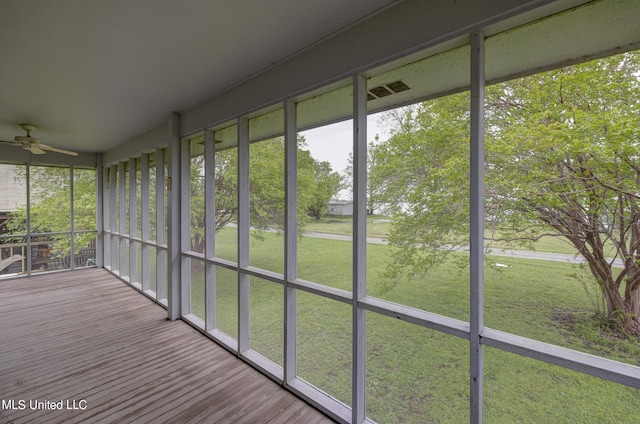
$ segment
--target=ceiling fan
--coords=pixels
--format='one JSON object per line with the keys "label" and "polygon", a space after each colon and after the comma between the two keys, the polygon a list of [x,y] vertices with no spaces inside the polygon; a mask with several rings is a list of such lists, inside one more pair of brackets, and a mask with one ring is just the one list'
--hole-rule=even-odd
{"label": "ceiling fan", "polygon": [[78,156],[77,152],[52,147],[42,143],[40,139],[31,136],[31,132],[36,130],[37,126],[30,124],[19,124],[27,132],[26,136],[15,136],[13,141],[4,141],[0,140],[0,143],[7,144],[13,146],[18,146],[29,151],[33,154],[41,155],[46,153],[46,151],[51,151],[73,156]]}

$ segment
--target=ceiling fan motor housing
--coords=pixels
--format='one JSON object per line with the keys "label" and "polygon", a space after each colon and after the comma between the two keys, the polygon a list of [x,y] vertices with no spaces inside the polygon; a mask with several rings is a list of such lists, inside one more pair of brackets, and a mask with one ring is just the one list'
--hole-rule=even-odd
{"label": "ceiling fan motor housing", "polygon": [[24,123],[22,124],[19,125],[23,128],[23,129],[29,133],[32,131],[35,131],[38,127],[32,124]]}

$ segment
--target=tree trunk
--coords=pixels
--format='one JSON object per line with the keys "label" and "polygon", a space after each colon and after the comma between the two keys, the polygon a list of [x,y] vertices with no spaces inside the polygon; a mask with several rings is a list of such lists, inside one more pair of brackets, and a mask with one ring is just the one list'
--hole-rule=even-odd
{"label": "tree trunk", "polygon": [[[624,309],[624,327],[628,332],[637,336],[640,336],[640,287],[637,286],[633,289],[628,289],[625,294]],[[627,282],[628,288],[631,283]]]}
{"label": "tree trunk", "polygon": [[599,251],[597,254],[585,254],[588,252],[582,252],[596,281],[600,281],[602,293],[605,302],[607,317],[611,322],[621,326],[623,330],[630,334],[640,336],[640,285],[634,285],[632,281],[635,281],[638,270],[630,271],[627,277],[624,298],[621,294],[618,285],[613,277],[611,266],[607,263],[603,253]]}

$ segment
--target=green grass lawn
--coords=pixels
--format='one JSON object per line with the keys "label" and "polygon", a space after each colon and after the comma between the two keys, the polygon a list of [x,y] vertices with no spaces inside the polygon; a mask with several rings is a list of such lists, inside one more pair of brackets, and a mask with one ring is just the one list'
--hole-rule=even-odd
{"label": "green grass lawn", "polygon": [[[306,223],[304,227],[304,232],[316,232],[334,234],[348,235],[352,234],[352,217],[343,217],[325,216],[318,220],[312,220]],[[387,216],[377,215],[367,215],[367,237],[378,237],[383,238],[387,237],[391,228],[391,218]]]}
{"label": "green grass lawn", "polygon": [[[569,254],[576,255],[577,249],[562,237],[546,236],[537,241],[526,245],[514,243],[508,243],[500,241],[489,241],[491,235],[489,229],[484,232],[487,240],[486,245],[493,249],[501,249],[532,250],[542,252]],[[348,235],[352,234],[352,217],[333,217],[325,216],[318,220],[313,220],[305,224],[304,229],[305,232],[314,232],[331,234]],[[367,215],[367,237],[387,238],[392,226],[391,217],[382,215]],[[616,253],[612,245],[608,250],[608,255],[612,257]],[[493,237],[500,238],[499,234],[493,234]]]}
{"label": "green grass lawn", "polygon": [[[381,423],[468,423],[469,385],[469,341],[369,312],[367,316],[367,416]],[[613,338],[602,332],[591,317],[592,300],[583,287],[584,271],[570,264],[500,257],[503,268],[488,268],[485,272],[485,322],[488,327],[634,364],[640,366],[640,346],[637,341]],[[492,348],[485,348],[485,421],[491,423],[640,423],[640,391]],[[298,324],[297,328],[298,376],[347,404],[351,403],[351,311],[348,305],[301,291],[298,295]],[[389,260],[389,246],[367,245],[368,295],[467,321],[469,314],[469,271],[446,263],[425,277],[389,285],[382,273]],[[283,286],[251,277],[250,346],[264,356],[282,365],[283,335]],[[351,288],[351,242],[302,237],[299,243],[298,269],[301,278],[347,290]],[[217,268],[216,309],[217,327],[233,337],[237,337],[237,278],[235,272]],[[251,265],[281,272],[283,236],[265,233],[264,240],[254,243],[251,252]],[[204,291],[201,276],[193,275],[194,314],[202,316]],[[234,231],[218,233],[216,248],[231,255],[235,248]]]}

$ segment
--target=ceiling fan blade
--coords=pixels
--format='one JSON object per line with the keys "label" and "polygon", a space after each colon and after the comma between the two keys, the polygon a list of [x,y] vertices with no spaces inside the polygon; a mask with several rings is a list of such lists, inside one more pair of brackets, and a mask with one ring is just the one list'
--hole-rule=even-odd
{"label": "ceiling fan blade", "polygon": [[0,140],[0,143],[5,144],[12,146],[22,146],[25,144],[21,142],[20,142],[4,140]]}
{"label": "ceiling fan blade", "polygon": [[39,144],[38,147],[42,150],[46,150],[60,153],[73,156],[78,156],[78,153],[76,152],[71,151],[57,148],[53,147],[43,144]]}
{"label": "ceiling fan blade", "polygon": [[38,145],[32,144],[28,144],[30,145],[25,145],[23,148],[26,150],[28,150],[33,154],[39,155],[47,153],[41,149]]}

